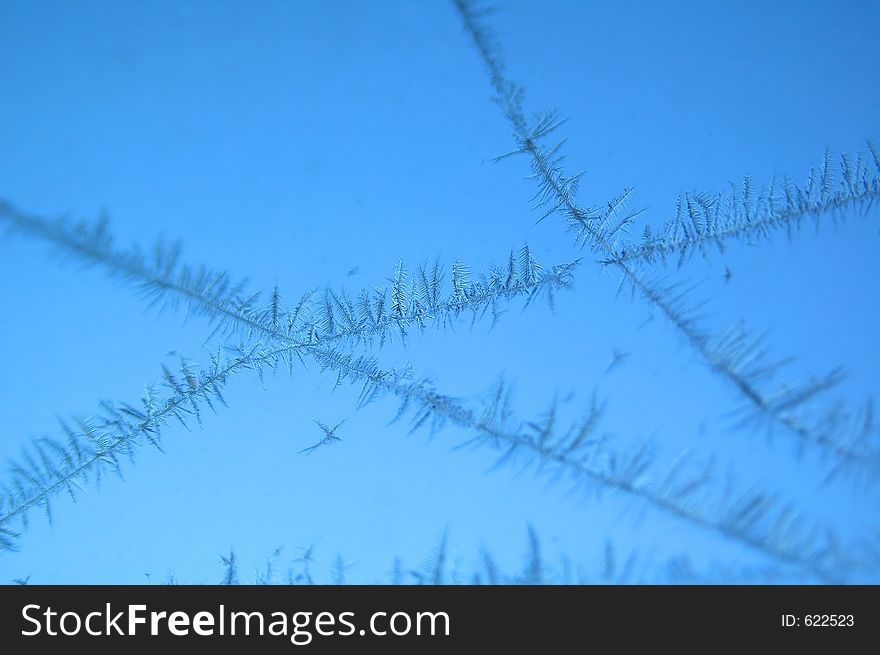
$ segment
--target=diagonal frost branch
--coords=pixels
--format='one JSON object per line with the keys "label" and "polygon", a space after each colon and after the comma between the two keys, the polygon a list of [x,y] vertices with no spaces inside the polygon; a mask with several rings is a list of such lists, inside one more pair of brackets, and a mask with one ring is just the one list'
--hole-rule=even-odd
{"label": "diagonal frost branch", "polygon": [[[428,380],[414,380],[408,371],[382,370],[373,358],[355,356],[321,346],[309,346],[306,353],[341,380],[361,383],[360,404],[366,403],[381,395],[395,395],[400,401],[399,417],[410,413],[414,430],[427,424],[433,432],[451,424],[474,434],[468,445],[485,444],[501,452],[499,463],[521,458],[535,462],[540,471],[569,476],[577,483],[633,497],[660,511],[757,551],[777,563],[823,581],[846,581],[877,562],[859,560],[851,553],[844,556],[830,533],[810,524],[790,506],[780,504],[767,492],[739,492],[727,487],[714,500],[706,498],[713,479],[711,467],[703,467],[697,475],[686,475],[678,464],[657,480],[648,479],[655,458],[648,443],[630,453],[617,452],[609,443],[609,436],[597,433],[602,407],[595,401],[583,419],[565,429],[559,429],[554,407],[538,420],[527,422],[517,420],[511,412],[509,387],[500,383],[486,400],[473,407],[440,392]],[[62,423],[65,440],[37,439],[9,469],[10,478],[0,493],[0,549],[13,547],[18,533],[12,526],[18,520],[26,526],[27,512],[41,507],[51,519],[51,497],[66,491],[75,499],[83,484],[108,472],[120,472],[121,458],[132,458],[139,447],[150,444],[160,448],[162,431],[173,418],[186,426],[206,407],[213,409],[215,400],[223,403],[222,389],[231,375],[248,370],[262,376],[264,370],[290,366],[300,354],[293,347],[252,345],[235,348],[230,358],[217,353],[206,371],[198,371],[184,359],[177,374],[165,368],[161,392],[149,388],[138,407],[124,403],[102,403],[103,413],[97,418],[77,420],[74,428]]]}
{"label": "diagonal frost branch", "polygon": [[334,371],[341,380],[361,383],[361,404],[384,394],[393,394],[401,400],[398,418],[408,413],[412,414],[413,430],[429,423],[432,432],[451,424],[475,433],[469,444],[486,444],[502,452],[499,463],[521,457],[554,476],[568,475],[577,482],[635,497],[656,509],[757,551],[780,564],[791,566],[808,575],[826,582],[847,580],[863,569],[873,570],[878,564],[876,554],[867,546],[864,554],[850,559],[839,549],[832,533],[808,523],[792,506],[779,504],[773,495],[764,491],[741,493],[728,486],[712,500],[703,495],[713,478],[710,464],[694,476],[683,475],[681,466],[675,466],[658,480],[646,480],[654,458],[648,443],[631,453],[616,452],[608,443],[608,435],[597,435],[597,426],[602,408],[595,403],[581,421],[562,431],[555,424],[555,405],[537,422],[520,422],[511,413],[509,389],[502,383],[475,409],[439,392],[427,380],[413,381],[408,373],[382,370],[374,359],[365,356],[357,357],[334,350],[315,351],[311,353],[326,369]]}

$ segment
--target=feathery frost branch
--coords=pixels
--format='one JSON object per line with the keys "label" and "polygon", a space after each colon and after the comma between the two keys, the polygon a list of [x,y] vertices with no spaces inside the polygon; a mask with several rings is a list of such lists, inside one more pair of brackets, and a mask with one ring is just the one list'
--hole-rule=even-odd
{"label": "feathery frost branch", "polygon": [[439,261],[410,272],[401,260],[396,267],[389,287],[373,290],[363,289],[355,296],[331,288],[305,293],[291,310],[284,308],[278,286],[273,287],[268,307],[259,306],[259,293],[245,295],[245,281],[233,282],[227,273],[184,264],[180,258],[181,246],[158,243],[148,256],[137,246],[128,249],[116,247],[105,216],[94,224],[83,221],[74,224],[62,218],[53,220],[25,213],[0,199],[0,221],[5,221],[11,230],[50,242],[63,254],[76,256],[86,264],[97,265],[134,286],[153,306],[177,308],[182,302],[187,313],[207,317],[213,324],[212,334],[237,335],[247,339],[256,337],[302,348],[319,342],[325,344],[336,342],[379,344],[396,335],[404,340],[411,329],[425,330],[428,325],[447,326],[464,314],[471,314],[473,321],[488,315],[494,323],[504,311],[500,303],[523,297],[525,307],[540,299],[554,305],[556,293],[570,287],[579,260],[546,268],[537,263],[526,244],[518,254],[511,251],[503,266],[494,266],[471,278],[468,267],[457,259],[449,282]]}
{"label": "feathery frost branch", "polygon": [[645,229],[640,243],[619,243],[613,255],[602,261],[607,264],[634,262],[664,263],[671,257],[677,257],[679,267],[697,251],[706,257],[713,246],[723,252],[729,241],[752,242],[770,238],[774,231],[786,230],[790,237],[810,217],[817,221],[824,215],[830,215],[835,220],[845,217],[848,212],[866,214],[880,196],[880,151],[869,141],[867,154],[841,155],[837,163],[839,175],[835,175],[831,155],[826,152],[821,167],[812,169],[806,184],[800,186],[787,179],[774,178],[756,193],[751,178],[745,177],[741,188],[731,184],[730,190],[716,193],[684,193],[677,199],[675,216],[656,235],[649,227]]}
{"label": "feathery frost branch", "polygon": [[163,365],[163,395],[153,388],[147,388],[139,404],[101,402],[101,412],[93,417],[60,422],[63,436],[60,440],[46,437],[33,440],[18,462],[11,462],[8,469],[9,480],[0,485],[0,550],[12,549],[19,534],[12,526],[17,519],[26,529],[28,510],[42,507],[51,523],[52,515],[52,496],[65,491],[75,500],[83,485],[93,479],[97,485],[106,472],[121,474],[122,459],[132,460],[137,449],[146,443],[161,449],[161,434],[172,419],[187,427],[193,417],[200,423],[203,408],[214,409],[214,401],[225,405],[222,390],[229,375],[240,369],[255,367],[253,355],[243,352],[231,359],[213,355],[210,369],[197,372],[189,362],[181,358],[179,371],[174,373]]}

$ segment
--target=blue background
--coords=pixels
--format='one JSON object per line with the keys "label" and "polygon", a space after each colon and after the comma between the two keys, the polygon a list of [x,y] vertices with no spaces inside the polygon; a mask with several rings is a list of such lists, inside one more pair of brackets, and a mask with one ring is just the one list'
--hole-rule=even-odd
{"label": "blue background", "polygon": [[[277,280],[288,301],[326,283],[354,292],[384,284],[401,258],[412,267],[439,256],[448,273],[456,257],[481,270],[527,241],[544,266],[585,257],[573,287],[551,308],[514,305],[491,332],[487,321],[433,330],[375,352],[384,368],[407,365],[454,397],[477,398],[501,375],[515,383],[518,416],[534,418],[558,395],[568,419],[582,415],[595,389],[609,404],[603,426],[624,444],[654,436],[665,458],[689,449],[698,457],[712,454],[743,488],[768,488],[851,539],[876,532],[876,489],[864,494],[847,481],[821,485],[824,463],[785,434],[735,429],[731,413],[743,403],[641,298],[617,293],[619,276],[574,246],[559,216],[538,223],[528,201],[537,190],[525,158],[490,161],[513,147],[510,128],[495,103],[481,63],[452,5],[445,2],[46,2],[0,1],[0,195],[29,212],[82,218],[108,211],[120,243],[150,244],[159,236],[182,239],[186,260],[225,270],[268,292]],[[409,568],[420,568],[448,529],[450,564],[467,580],[485,547],[509,573],[522,565],[532,524],[548,567],[590,580],[602,573],[607,541],[621,558],[637,556],[631,579],[659,579],[667,560],[687,554],[696,569],[729,581],[770,561],[617,493],[571,493],[572,485],[508,466],[487,473],[497,454],[487,449],[450,450],[471,435],[456,429],[409,435],[406,422],[389,425],[397,403],[390,397],[355,412],[357,390],[312,367],[259,382],[253,374],[236,376],[225,394],[232,408],[205,418],[203,430],[169,429],[164,453],[144,448],[134,465],[73,501],[57,498],[52,527],[35,511],[17,552],[0,555],[0,582],[76,583],[219,582],[222,555],[234,547],[247,582],[279,546],[280,572],[315,544],[314,576],[328,582],[333,559],[341,553],[353,582],[387,581],[396,556]],[[717,191],[749,174],[762,182],[776,172],[803,182],[824,151],[855,152],[877,135],[880,2],[505,2],[489,22],[500,33],[510,76],[525,86],[528,111],[561,110],[569,171],[585,171],[579,197],[584,204],[601,204],[631,183],[643,221],[659,225],[671,216],[680,191]],[[94,413],[101,398],[135,402],[174,349],[205,365],[206,321],[146,310],[132,292],[99,272],[58,264],[43,244],[17,237],[0,241],[1,456],[14,459],[30,438],[58,433],[56,417]],[[836,226],[824,216],[818,229],[694,261],[675,276],[699,282],[716,331],[739,320],[766,336],[773,356],[797,356],[784,378],[799,379],[844,364],[851,375],[833,395],[856,407],[877,390],[878,230],[875,210]],[[321,438],[314,420],[336,424],[342,441],[305,457],[297,452]],[[615,349],[632,353],[624,364],[606,373]]]}

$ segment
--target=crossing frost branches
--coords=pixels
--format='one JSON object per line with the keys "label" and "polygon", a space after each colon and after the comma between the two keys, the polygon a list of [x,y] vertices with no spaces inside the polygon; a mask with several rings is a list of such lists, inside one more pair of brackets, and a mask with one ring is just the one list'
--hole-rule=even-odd
{"label": "crossing frost branches", "polygon": [[[450,425],[464,429],[475,435],[468,443],[489,445],[500,451],[499,461],[524,461],[592,488],[605,488],[638,499],[666,513],[739,542],[778,562],[822,580],[840,580],[872,563],[870,559],[856,567],[851,561],[842,562],[839,549],[815,541],[822,530],[804,528],[809,522],[789,506],[779,506],[769,493],[741,494],[731,489],[701,497],[714,477],[707,468],[686,476],[680,464],[663,473],[659,489],[647,479],[654,459],[648,443],[631,453],[618,452],[606,436],[596,434],[601,408],[596,402],[581,422],[562,430],[557,424],[555,406],[540,420],[522,422],[513,416],[508,387],[502,383],[481,403],[473,408],[435,389],[429,380],[413,379],[411,371],[383,370],[373,358],[343,352],[315,339],[311,344],[277,338],[283,317],[301,315],[305,301],[301,300],[291,312],[283,307],[280,293],[274,288],[267,307],[259,307],[251,295],[251,310],[239,315],[243,301],[208,296],[199,306],[201,286],[182,283],[192,277],[183,272],[162,288],[173,306],[178,299],[205,309],[230,308],[226,320],[241,322],[238,332],[250,334],[256,324],[270,337],[268,345],[242,342],[228,357],[221,352],[212,356],[212,367],[200,373],[183,357],[176,372],[163,365],[162,394],[150,388],[139,405],[103,403],[101,417],[76,421],[77,430],[61,425],[67,440],[37,439],[13,468],[0,505],[0,528],[5,548],[14,546],[15,518],[25,523],[29,509],[40,506],[51,517],[51,496],[61,491],[76,496],[82,483],[107,471],[119,471],[121,456],[132,458],[137,448],[147,443],[159,447],[162,427],[172,418],[186,426],[191,419],[199,420],[203,406],[214,410],[214,401],[223,402],[222,387],[231,373],[251,371],[262,377],[264,369],[292,368],[306,354],[337,376],[337,384],[347,380],[361,384],[360,403],[365,404],[382,395],[396,395],[400,402],[398,417],[411,415],[414,430],[427,424],[433,432]],[[437,268],[421,270],[424,305],[448,313],[461,306],[485,307],[485,288],[532,290],[546,275],[525,247],[518,258],[509,255],[506,269],[495,268],[488,285],[475,286],[461,261],[453,264],[452,287],[445,301],[425,291],[439,288]],[[409,314],[415,302],[402,266],[398,265],[389,291],[381,292],[380,297],[391,296],[390,313],[400,318]],[[146,268],[124,264],[137,259],[127,256],[107,256],[99,261],[108,268],[118,267],[136,283],[154,284],[158,277]],[[326,333],[339,334],[336,318],[331,325],[327,307],[306,312],[323,318],[319,323]],[[113,243],[105,227],[84,233],[101,235],[101,244]],[[174,266],[159,270],[192,270],[175,259]],[[222,279],[219,275],[205,272],[200,278]],[[114,252],[106,244],[100,252]]]}
{"label": "crossing frost branches", "polygon": [[[606,264],[615,266],[622,275],[622,280],[670,321],[713,372],[725,380],[749,406],[752,422],[779,426],[806,445],[820,447],[834,463],[835,472],[850,475],[860,483],[880,480],[880,430],[874,422],[870,401],[863,409],[841,411],[839,402],[822,411],[818,420],[809,422],[798,414],[812,409],[811,403],[843,378],[838,369],[805,381],[767,386],[781,370],[783,360],[771,360],[761,338],[740,324],[719,337],[710,333],[701,323],[702,303],[694,302],[690,289],[636,265],[652,258],[627,256],[621,237],[640,213],[626,210],[633,188],[628,187],[610,201],[590,208],[579,204],[577,196],[583,173],[570,174],[565,171],[560,141],[549,146],[544,142],[566,122],[551,111],[533,123],[527,120],[523,106],[524,90],[507,76],[498,37],[484,21],[485,12],[468,0],[452,0],[489,76],[497,101],[512,128],[516,149],[500,158],[521,154],[528,157],[538,191],[532,200],[545,211],[541,219],[557,212],[575,233],[575,242],[588,247]],[[815,171],[804,191],[788,184],[790,210],[787,225],[793,225],[799,213],[806,215],[824,209],[839,213],[851,207],[865,208],[878,196],[878,176],[868,168],[867,157],[841,158],[842,182],[835,185],[830,159],[826,156],[820,173]],[[757,220],[759,204],[778,209],[777,187],[771,184],[766,201],[753,201],[750,181],[748,199],[728,201],[731,217],[720,222],[730,230],[739,224],[741,236],[749,234],[740,224]],[[699,228],[687,228],[690,235],[709,234],[699,219],[698,203],[692,204]],[[773,222],[765,217],[764,222],[754,227],[755,233],[768,229]],[[672,230],[684,230],[686,219],[674,222]],[[870,148],[874,167],[879,166],[875,148]]]}

